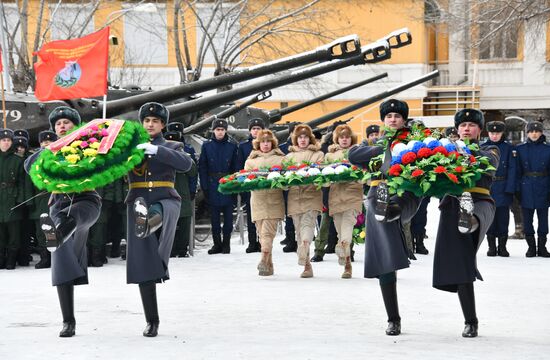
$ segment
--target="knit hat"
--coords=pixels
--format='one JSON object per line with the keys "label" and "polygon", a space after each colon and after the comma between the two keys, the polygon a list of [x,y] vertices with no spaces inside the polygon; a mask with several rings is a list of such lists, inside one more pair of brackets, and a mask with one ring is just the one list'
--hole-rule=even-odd
{"label": "knit hat", "polygon": [[380,104],[380,117],[383,122],[387,114],[392,113],[397,113],[401,115],[405,120],[408,119],[409,109],[408,105],[406,102],[395,99],[390,99]]}

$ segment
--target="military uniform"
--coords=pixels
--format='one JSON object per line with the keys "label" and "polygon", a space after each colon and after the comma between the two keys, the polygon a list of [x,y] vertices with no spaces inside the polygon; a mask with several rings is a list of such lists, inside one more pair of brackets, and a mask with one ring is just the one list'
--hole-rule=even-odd
{"label": "military uniform", "polygon": [[[537,255],[547,257],[547,251],[545,247],[547,239],[548,229],[548,213],[550,190],[549,178],[550,168],[550,145],[546,144],[544,135],[540,135],[542,136],[535,142],[529,139],[524,143],[517,146],[518,178],[517,188],[520,192],[524,226],[525,237],[529,248],[526,257],[533,257]],[[532,131],[543,131],[542,123],[538,122],[527,123],[527,132]],[[535,245],[535,230],[533,226],[533,219],[535,211],[537,213],[538,225],[537,233],[538,237],[538,244]]]}
{"label": "military uniform", "polygon": [[[23,159],[14,154],[13,147],[4,152],[0,151],[0,202],[2,206],[0,210],[0,269],[6,268],[11,270],[15,268],[17,254],[20,246],[21,232],[21,228],[20,221],[23,220],[23,205],[11,210],[12,208],[26,200],[27,193],[25,191],[26,187],[26,180],[23,168]],[[9,129],[0,129],[0,139],[6,138],[13,139],[13,132]]]}
{"label": "military uniform", "polygon": [[107,262],[105,252],[105,246],[108,241],[110,233],[115,230],[109,226],[109,221],[115,213],[115,184],[114,182],[102,187],[96,189],[102,200],[102,204],[100,216],[90,230],[87,244],[89,249],[89,262],[92,267],[101,267]]}
{"label": "military uniform", "polygon": [[[222,140],[217,140],[213,134],[210,141],[203,143],[199,160],[199,174],[200,184],[208,203],[211,215],[212,234],[214,241],[214,247],[208,252],[211,254],[223,252],[230,253],[230,240],[233,227],[233,209],[234,197],[230,195],[225,195],[218,192],[218,186],[220,178],[237,171],[237,145],[229,141],[227,134]],[[227,127],[227,121],[220,119],[213,121],[212,130],[218,127]],[[223,246],[222,243],[222,231],[220,221],[220,213],[223,213],[224,218],[223,229]]]}

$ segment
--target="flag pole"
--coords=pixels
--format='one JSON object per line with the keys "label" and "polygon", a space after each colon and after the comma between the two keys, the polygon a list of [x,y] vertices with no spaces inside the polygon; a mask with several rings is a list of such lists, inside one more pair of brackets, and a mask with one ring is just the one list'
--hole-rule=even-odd
{"label": "flag pole", "polygon": [[103,120],[106,120],[106,114],[107,98],[107,94],[104,94],[103,97],[103,110],[102,117],[103,115]]}
{"label": "flag pole", "polygon": [[2,105],[3,123],[3,127],[6,128],[7,128],[7,117],[5,103],[5,98],[4,83],[3,74],[1,71],[0,74],[1,89]]}

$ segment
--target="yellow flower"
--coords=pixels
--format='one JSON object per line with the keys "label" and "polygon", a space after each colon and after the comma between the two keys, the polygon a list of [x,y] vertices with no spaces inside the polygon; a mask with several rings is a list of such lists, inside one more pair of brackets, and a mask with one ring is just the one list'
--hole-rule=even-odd
{"label": "yellow flower", "polygon": [[75,141],[73,141],[70,146],[74,148],[78,147],[82,142],[83,141],[77,140]]}
{"label": "yellow flower", "polygon": [[95,142],[90,144],[89,143],[89,148],[96,149],[98,149],[100,146],[100,142]]}
{"label": "yellow flower", "polygon": [[358,235],[362,238],[365,238],[366,234],[365,231],[363,231]]}
{"label": "yellow flower", "polygon": [[69,146],[64,146],[61,148],[61,152],[64,153],[75,153],[76,151],[73,147]]}
{"label": "yellow flower", "polygon": [[86,157],[93,157],[97,155],[97,150],[89,148],[83,150],[83,155]]}
{"label": "yellow flower", "polygon": [[104,123],[107,127],[111,125],[111,121],[105,121]]}
{"label": "yellow flower", "polygon": [[73,164],[74,164],[80,160],[80,156],[78,155],[73,154],[65,156],[65,159],[69,162]]}

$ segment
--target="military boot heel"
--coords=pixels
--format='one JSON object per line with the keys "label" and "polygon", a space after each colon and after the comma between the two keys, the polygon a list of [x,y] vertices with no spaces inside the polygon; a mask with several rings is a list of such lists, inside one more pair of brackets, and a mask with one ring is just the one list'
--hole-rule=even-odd
{"label": "military boot heel", "polygon": [[497,255],[501,257],[509,257],[510,255],[506,247],[508,236],[506,235],[498,238],[498,242]]}
{"label": "military boot heel", "polygon": [[51,217],[46,213],[40,214],[40,225],[41,229],[44,233],[47,240],[56,242],[58,248],[65,242],[73,235],[76,230],[76,221],[73,217],[69,216],[64,217],[61,221],[57,227]]}
{"label": "military boot heel", "polygon": [[144,238],[155,232],[157,230],[162,226],[162,215],[155,212],[149,213],[149,209],[146,202],[141,196],[135,199],[133,206],[133,210],[135,219],[135,233],[136,237],[140,238]]}
{"label": "military boot heel", "polygon": [[539,238],[538,236],[537,252],[537,256],[546,258],[550,257],[550,254],[545,247],[547,240],[546,236],[540,236]]}
{"label": "military boot heel", "polygon": [[386,183],[381,182],[377,187],[376,192],[376,201],[374,210],[375,218],[376,220],[381,222],[386,220],[386,216],[389,202],[390,198],[389,191],[388,187]]}
{"label": "military boot heel", "polygon": [[487,255],[487,256],[492,257],[497,256],[496,239],[496,237],[491,235],[487,235],[488,248]]}
{"label": "military boot heel", "polygon": [[472,197],[469,192],[464,192],[459,198],[459,210],[458,229],[460,233],[467,234],[474,232],[478,228],[479,224],[476,219],[473,215],[474,209],[474,202]]}

